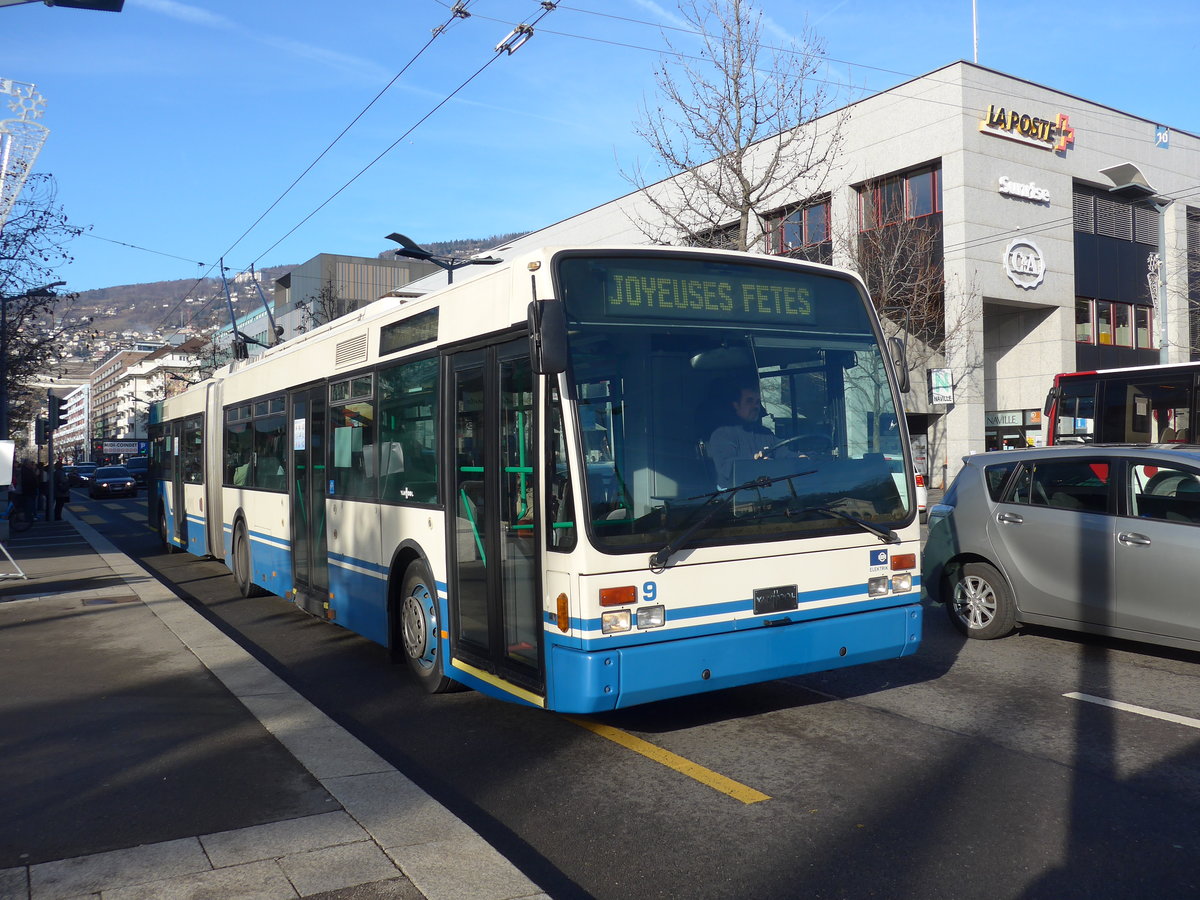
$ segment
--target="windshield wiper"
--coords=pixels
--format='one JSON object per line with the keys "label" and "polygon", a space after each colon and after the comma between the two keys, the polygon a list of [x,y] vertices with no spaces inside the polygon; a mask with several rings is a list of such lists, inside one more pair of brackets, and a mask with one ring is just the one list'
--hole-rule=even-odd
{"label": "windshield wiper", "polygon": [[892,544],[901,543],[901,539],[893,530],[881,528],[873,524],[840,510],[824,506],[806,508],[797,514],[801,515],[811,512],[820,512],[849,522],[879,538],[882,542]]}
{"label": "windshield wiper", "polygon": [[656,574],[661,573],[672,555],[685,547],[690,538],[710,521],[737,492],[741,491],[767,487],[778,482],[813,474],[818,470],[809,470],[778,476],[760,476],[741,485],[729,488],[720,488],[714,491],[686,499],[706,499],[700,509],[708,508],[706,513],[650,557],[649,568]]}

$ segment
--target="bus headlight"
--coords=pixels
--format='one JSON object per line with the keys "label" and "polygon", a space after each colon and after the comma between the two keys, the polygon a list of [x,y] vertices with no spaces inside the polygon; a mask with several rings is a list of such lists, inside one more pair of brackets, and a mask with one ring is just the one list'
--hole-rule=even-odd
{"label": "bus headlight", "polygon": [[912,589],[912,577],[911,573],[905,573],[903,574],[893,575],[891,579],[891,588],[894,593],[910,592]]}
{"label": "bus headlight", "polygon": [[887,576],[878,576],[869,578],[868,583],[868,596],[874,597],[888,594],[890,578]]}
{"label": "bus headlight", "polygon": [[602,631],[603,634],[608,634],[624,632],[631,630],[631,615],[630,610],[626,609],[604,612],[601,617]]}
{"label": "bus headlight", "polygon": [[665,607],[661,605],[656,605],[639,608],[637,611],[637,629],[645,629],[661,627],[665,624]]}

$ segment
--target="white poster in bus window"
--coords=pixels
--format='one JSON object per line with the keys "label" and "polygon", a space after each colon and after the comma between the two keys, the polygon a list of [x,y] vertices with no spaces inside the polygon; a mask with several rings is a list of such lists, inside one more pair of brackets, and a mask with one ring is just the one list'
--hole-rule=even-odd
{"label": "white poster in bus window", "polygon": [[293,451],[302,451],[306,449],[306,419],[300,418],[293,421]]}
{"label": "white poster in bus window", "polygon": [[337,427],[334,434],[334,466],[340,468],[347,468],[351,466],[354,453],[362,454],[363,450],[363,429],[351,426]]}

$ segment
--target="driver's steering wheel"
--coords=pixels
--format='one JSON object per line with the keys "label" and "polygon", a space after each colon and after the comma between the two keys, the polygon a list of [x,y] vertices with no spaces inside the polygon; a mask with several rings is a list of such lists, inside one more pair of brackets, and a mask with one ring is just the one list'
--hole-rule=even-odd
{"label": "driver's steering wheel", "polygon": [[809,453],[826,454],[831,454],[833,450],[833,440],[827,435],[819,433],[805,433],[790,437],[763,449],[764,455],[770,457],[777,450],[793,444],[799,444],[797,452],[803,454]]}

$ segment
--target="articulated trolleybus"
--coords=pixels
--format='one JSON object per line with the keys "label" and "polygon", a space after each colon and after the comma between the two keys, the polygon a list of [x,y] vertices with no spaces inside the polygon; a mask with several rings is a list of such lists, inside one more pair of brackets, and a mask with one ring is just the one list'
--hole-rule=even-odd
{"label": "articulated trolleybus", "polygon": [[[152,442],[158,475],[152,513],[167,545],[225,561],[244,595],[265,590],[388,647],[433,693],[463,684],[495,696],[552,710],[585,713],[913,654],[920,643],[919,538],[912,463],[899,398],[900,347],[886,341],[864,287],[854,275],[828,267],[750,254],[669,248],[545,249],[415,299],[388,298],[225,369],[163,404]],[[743,446],[737,457],[717,459],[716,443]],[[734,416],[747,397],[761,403],[749,418]]]}

